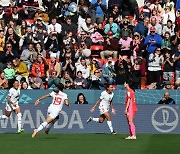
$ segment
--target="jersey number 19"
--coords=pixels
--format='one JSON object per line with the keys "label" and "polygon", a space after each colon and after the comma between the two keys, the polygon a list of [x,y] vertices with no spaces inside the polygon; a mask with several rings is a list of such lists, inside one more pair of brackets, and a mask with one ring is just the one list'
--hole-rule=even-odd
{"label": "jersey number 19", "polygon": [[59,97],[55,97],[53,104],[54,105],[60,105],[62,100],[63,99]]}

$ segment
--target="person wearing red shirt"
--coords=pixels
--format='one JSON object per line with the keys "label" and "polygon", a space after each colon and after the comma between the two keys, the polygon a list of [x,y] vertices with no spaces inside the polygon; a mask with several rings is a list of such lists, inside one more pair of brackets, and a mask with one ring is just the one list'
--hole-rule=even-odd
{"label": "person wearing red shirt", "polygon": [[136,132],[134,122],[133,122],[137,109],[135,98],[135,94],[134,90],[129,87],[131,86],[130,82],[126,82],[124,83],[124,87],[125,87],[127,91],[126,92],[126,103],[125,114],[127,118],[129,127],[130,134],[131,135],[125,138],[126,139],[136,139]]}

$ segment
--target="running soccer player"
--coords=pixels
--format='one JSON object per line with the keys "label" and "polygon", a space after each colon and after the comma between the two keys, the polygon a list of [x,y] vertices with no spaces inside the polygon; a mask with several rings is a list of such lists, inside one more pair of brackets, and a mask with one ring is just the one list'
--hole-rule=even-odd
{"label": "running soccer player", "polygon": [[124,88],[125,87],[127,91],[126,92],[126,100],[125,115],[126,115],[129,127],[130,136],[126,137],[125,139],[129,140],[134,139],[135,141],[136,137],[136,133],[135,126],[133,121],[136,113],[137,112],[137,108],[135,98],[135,94],[134,90],[130,88],[130,85],[132,84],[125,82],[124,84]]}
{"label": "running soccer player", "polygon": [[19,81],[15,80],[13,84],[13,86],[9,91],[8,98],[7,96],[7,101],[5,109],[5,115],[0,116],[0,119],[8,119],[10,116],[12,112],[13,111],[14,111],[18,118],[17,117],[18,132],[17,132],[18,134],[23,132],[25,130],[23,129],[22,128],[22,116],[20,108],[18,104],[20,94],[20,90],[18,89],[19,87]]}
{"label": "running soccer player", "polygon": [[90,112],[93,112],[98,104],[100,104],[99,107],[100,113],[100,117],[98,118],[94,118],[90,117],[87,119],[87,123],[89,123],[91,121],[100,122],[98,123],[103,123],[105,119],[107,119],[107,123],[111,132],[111,134],[115,135],[117,134],[113,129],[112,123],[111,121],[111,117],[109,113],[109,111],[110,105],[112,109],[112,113],[115,114],[116,112],[116,111],[113,106],[112,100],[114,95],[113,90],[113,86],[111,85],[106,85],[105,88],[106,90],[102,92],[100,97],[95,104],[90,110]]}
{"label": "running soccer player", "polygon": [[45,121],[46,122],[41,123],[41,125],[36,129],[34,131],[32,135],[32,138],[34,138],[40,130],[41,131],[44,127],[45,128],[46,126],[45,133],[48,134],[51,128],[54,124],[59,118],[59,113],[62,109],[64,103],[65,101],[65,105],[69,106],[69,102],[67,96],[67,94],[63,93],[64,85],[60,83],[57,87],[57,89],[48,94],[41,97],[36,101],[34,105],[38,105],[40,101],[48,97],[53,97],[53,98],[52,102],[48,108],[48,116]]}

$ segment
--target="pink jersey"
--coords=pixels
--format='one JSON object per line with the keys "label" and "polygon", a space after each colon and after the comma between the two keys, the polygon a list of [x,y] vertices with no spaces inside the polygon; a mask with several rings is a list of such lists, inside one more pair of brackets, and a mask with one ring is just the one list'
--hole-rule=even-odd
{"label": "pink jersey", "polygon": [[126,105],[129,97],[130,98],[130,102],[129,106],[128,111],[136,112],[137,110],[137,108],[135,98],[135,94],[133,90],[132,89],[128,89],[126,93]]}

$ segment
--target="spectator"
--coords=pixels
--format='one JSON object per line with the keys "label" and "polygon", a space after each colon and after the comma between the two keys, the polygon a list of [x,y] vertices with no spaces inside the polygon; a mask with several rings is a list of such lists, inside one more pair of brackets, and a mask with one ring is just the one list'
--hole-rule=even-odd
{"label": "spectator", "polygon": [[19,30],[18,35],[21,39],[23,35],[25,35],[27,27],[27,22],[24,20],[22,20]]}
{"label": "spectator", "polygon": [[175,85],[176,89],[178,89],[179,91],[180,87],[180,79],[178,79],[177,81],[176,79]]}
{"label": "spectator", "polygon": [[79,93],[77,96],[77,102],[76,100],[75,104],[88,104],[88,101],[87,103],[86,98],[83,93]]}
{"label": "spectator", "polygon": [[92,60],[91,58],[90,65],[88,65],[90,72],[91,75],[94,75],[94,72],[100,68],[102,67],[100,63],[97,59],[93,58]]}
{"label": "spectator", "polygon": [[32,28],[33,32],[36,32],[38,28],[38,27],[42,27],[43,28],[43,32],[46,33],[47,29],[47,27],[45,23],[43,21],[41,17],[38,17],[36,22],[32,25]]}
{"label": "spectator", "polygon": [[53,17],[57,17],[57,20],[61,15],[61,10],[63,5],[62,1],[56,0],[52,1],[47,1],[42,3],[47,6],[48,10],[48,14],[51,20]]}
{"label": "spectator", "polygon": [[175,13],[174,13],[170,11],[170,7],[168,6],[166,6],[165,10],[164,8],[165,11],[162,16],[162,25],[165,26],[166,25],[168,20],[171,20],[174,25],[175,21]]}
{"label": "spectator", "polygon": [[45,13],[45,10],[41,5],[37,10],[35,14],[34,21],[37,21],[38,18],[41,17],[43,22],[49,22],[49,17],[47,13]]}
{"label": "spectator", "polygon": [[25,6],[27,5],[22,5],[22,9],[18,11],[18,15],[23,19],[21,20],[28,19],[29,19],[28,16],[29,11],[28,13],[28,7]]}
{"label": "spectator", "polygon": [[114,66],[114,62],[112,61],[112,57],[109,57],[107,63],[103,66],[102,70],[103,76],[106,81],[109,85],[115,84],[115,80],[116,74]]}
{"label": "spectator", "polygon": [[3,72],[1,72],[0,75],[0,89],[6,89],[10,86],[8,86],[8,81],[5,77],[5,73]]}
{"label": "spectator", "polygon": [[81,71],[77,71],[77,74],[75,79],[74,82],[75,89],[86,89],[87,87],[87,81],[84,77],[83,79],[82,72]]}
{"label": "spectator", "polygon": [[81,42],[84,41],[85,41],[87,47],[89,50],[92,44],[92,41],[89,34],[84,31],[83,31],[79,34],[81,35],[77,38],[77,42],[78,44],[76,45],[80,46]]}
{"label": "spectator", "polygon": [[169,32],[167,32],[169,31],[165,32],[165,35],[163,40],[162,41],[161,47],[162,49],[162,54],[166,53],[164,52],[166,49],[171,51],[171,44],[170,37],[171,37]]}
{"label": "spectator", "polygon": [[1,4],[0,5],[0,20],[1,20],[3,24],[7,25],[8,21],[9,21],[8,18],[8,17],[4,11],[4,10]]}
{"label": "spectator", "polygon": [[112,32],[113,34],[113,38],[118,38],[119,36],[120,27],[115,23],[113,17],[109,17],[108,19],[108,23],[106,24],[104,29],[104,33],[108,35],[108,32]]}
{"label": "spectator", "polygon": [[44,89],[43,82],[41,78],[37,77],[29,76],[29,84],[32,89]]}
{"label": "spectator", "polygon": [[104,51],[101,51],[100,53],[101,59],[105,59],[105,57],[109,57],[111,54],[113,57],[113,58],[117,59],[118,51],[118,46],[119,48],[118,41],[116,38],[113,38],[113,34],[110,30],[108,33],[108,36],[103,45],[104,47]]}
{"label": "spectator", "polygon": [[154,0],[154,3],[151,3],[150,10],[151,8],[151,11],[155,10],[161,13],[163,9],[162,8],[162,7],[159,2],[159,0]]}
{"label": "spectator", "polygon": [[43,49],[40,43],[36,43],[35,46],[35,50],[37,54],[41,54],[45,59],[46,57],[46,53],[45,49]]}
{"label": "spectator", "polygon": [[62,30],[62,28],[61,24],[57,23],[57,21],[56,17],[53,17],[51,20],[51,24],[48,25],[48,34],[54,34],[52,33],[59,34],[60,34]]}
{"label": "spectator", "polygon": [[15,78],[15,72],[12,65],[12,62],[11,61],[7,63],[7,68],[4,69],[5,77],[8,81],[9,87],[9,88],[13,87],[13,85]]}
{"label": "spectator", "polygon": [[118,4],[114,4],[113,7],[112,11],[109,13],[109,16],[112,16],[114,20],[115,23],[119,24],[121,20],[120,12]]}
{"label": "spectator", "polygon": [[71,31],[67,31],[65,36],[63,37],[63,41],[64,45],[69,44],[71,48],[75,48],[74,47],[76,43],[75,37],[73,35]]}
{"label": "spectator", "polygon": [[153,83],[154,82],[159,82],[160,80],[161,75],[162,67],[161,68],[163,61],[163,55],[161,55],[161,49],[157,47],[155,50],[155,53],[151,53],[149,56],[148,67],[148,74],[149,72],[148,78],[149,84]]}
{"label": "spectator", "polygon": [[52,89],[57,88],[58,84],[60,83],[60,79],[57,75],[57,73],[54,69],[52,72],[52,74],[49,78],[48,76],[48,85],[49,89]]}
{"label": "spectator", "polygon": [[4,51],[5,41],[4,31],[2,30],[0,30],[0,57],[2,55]]}
{"label": "spectator", "polygon": [[174,56],[175,68],[176,80],[180,79],[180,44],[178,44],[178,48],[177,51],[176,51]]}
{"label": "spectator", "polygon": [[[67,71],[65,71],[61,79],[60,78],[60,83],[62,83],[65,87],[67,83],[66,83],[68,80],[68,88],[71,86],[73,86],[73,79],[72,79]],[[69,86],[69,84],[70,84],[70,85]]]}
{"label": "spectator", "polygon": [[28,85],[29,84],[25,81],[21,83],[21,89],[25,90],[29,89],[33,89]]}
{"label": "spectator", "polygon": [[166,4],[165,2],[163,7],[164,9],[168,6],[169,7],[171,12],[174,13],[175,12],[174,9],[174,2],[170,0],[166,0]]}
{"label": "spectator", "polygon": [[27,67],[25,63],[19,60],[21,59],[18,58],[13,59],[12,61],[16,75],[16,80],[18,80],[20,84],[20,81],[23,76],[24,77],[25,77],[27,82],[29,83],[28,78],[29,73]]}
{"label": "spectator", "polygon": [[92,0],[91,2],[90,9],[91,9],[93,13],[91,14],[93,15],[92,18],[92,23],[101,23],[105,20],[104,19],[106,12],[107,5],[106,0]]}
{"label": "spectator", "polygon": [[170,41],[171,39],[171,44],[172,54],[174,54],[177,49],[178,45],[180,42],[180,34],[177,28],[177,27],[173,30],[175,31],[175,35],[171,36]]}
{"label": "spectator", "polygon": [[168,19],[167,24],[167,25],[163,27],[162,33],[163,35],[164,36],[166,32],[169,32],[170,33],[170,37],[171,36],[175,35],[174,30],[175,26],[170,19],[169,21]]}
{"label": "spectator", "polygon": [[80,62],[81,63],[76,66],[76,71],[77,73],[76,72],[77,76],[79,71],[81,73],[83,78],[86,79],[90,76],[90,71],[88,67],[87,66],[85,58],[81,58]]}
{"label": "spectator", "polygon": [[125,36],[123,35],[128,33],[128,37],[131,37],[132,35],[132,33],[129,27],[129,22],[128,21],[124,21],[123,23],[123,27],[120,31],[120,36],[123,37]]}
{"label": "spectator", "polygon": [[12,19],[18,24],[16,25],[20,25],[22,20],[22,18],[19,14],[18,9],[15,5],[12,9],[12,13],[10,17],[10,19]]}
{"label": "spectator", "polygon": [[31,72],[32,76],[37,77],[44,79],[45,79],[46,72],[48,69],[48,64],[47,64],[45,59],[42,55],[38,55],[37,58],[37,59],[34,63],[33,61]]}
{"label": "spectator", "polygon": [[157,103],[160,104],[176,104],[173,98],[170,97],[170,93],[169,92],[165,92],[164,95],[164,97]]}
{"label": "spectator", "polygon": [[28,46],[28,48],[24,50],[23,51],[21,55],[20,60],[22,60],[27,66],[29,72],[31,69],[32,64],[37,58],[37,52],[34,50],[34,46],[31,42]]}
{"label": "spectator", "polygon": [[167,50],[166,50],[164,58],[163,67],[163,80],[166,81],[172,81],[173,79],[174,68],[173,65],[174,67],[174,62],[170,52]]}
{"label": "spectator", "polygon": [[156,29],[156,28],[152,26],[150,29],[150,34],[147,36],[146,37],[144,43],[144,44],[147,48],[147,49],[148,54],[154,53],[154,52],[156,48],[161,46],[162,40],[161,36],[159,34],[155,33]]}
{"label": "spectator", "polygon": [[148,34],[150,34],[150,29],[151,27],[155,27],[156,30],[155,31],[156,34],[162,35],[162,28],[161,24],[157,23],[157,20],[154,16],[153,18],[152,16],[151,21],[148,27]]}
{"label": "spectator", "polygon": [[156,10],[152,10],[150,20],[153,18],[156,18],[156,22],[159,24],[161,24],[161,16],[160,12],[159,12]]}

